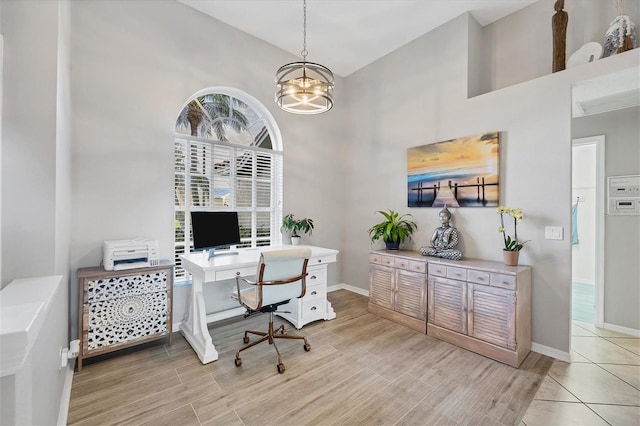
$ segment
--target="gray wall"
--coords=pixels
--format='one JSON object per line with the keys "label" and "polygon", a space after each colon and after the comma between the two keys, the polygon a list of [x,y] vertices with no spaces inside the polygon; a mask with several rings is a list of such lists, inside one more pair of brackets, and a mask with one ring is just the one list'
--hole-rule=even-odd
{"label": "gray wall", "polygon": [[[501,131],[501,173],[500,204],[524,208],[525,217],[518,234],[531,241],[521,253],[521,263],[533,265],[533,338],[537,349],[568,356],[570,335],[571,252],[569,239],[558,241],[544,239],[544,226],[562,226],[566,232],[570,229],[571,83],[639,64],[638,50],[555,74],[536,78],[518,69],[511,69],[513,83],[530,77],[535,79],[468,99],[467,82],[477,87],[481,84],[467,76],[467,67],[483,62],[475,58],[468,59],[468,27],[477,34],[476,22],[462,16],[412,42],[348,77],[346,82],[349,128],[345,155],[352,175],[348,177],[342,266],[344,282],[367,288],[369,241],[365,230],[377,221],[374,211],[389,208],[413,214],[420,229],[408,247],[414,249],[426,244],[434,228],[438,226],[437,209],[406,207],[406,148],[494,130]],[[498,218],[494,209],[453,209],[453,219],[462,236],[461,247],[465,256],[501,261],[501,239],[497,232]],[[550,30],[549,19],[540,19],[535,9],[527,9],[503,19],[499,25],[510,28],[510,39],[494,38],[493,52],[506,51],[514,40]],[[540,43],[531,54],[536,56],[536,61],[551,62],[550,47]],[[606,30],[610,17],[602,17],[600,27]],[[529,24],[518,29],[521,21]],[[552,8],[554,2],[543,1]]]}
{"label": "gray wall", "polygon": [[[273,101],[275,72],[281,65],[295,60],[294,56],[175,1],[83,1],[72,3],[72,85],[71,101],[73,108],[73,188],[71,269],[101,264],[103,240],[132,238],[138,236],[158,239],[161,258],[173,259],[173,186],[174,178],[173,161],[174,123],[185,102],[196,92],[207,87],[226,86],[244,91],[262,102],[275,118],[282,134],[285,160],[284,177],[284,212],[315,219],[315,233],[305,241],[318,245],[339,248],[341,244],[342,205],[345,169],[339,154],[344,143],[342,114],[345,106],[342,78],[336,79],[336,106],[328,113],[317,116],[296,116],[279,110]],[[174,322],[181,320],[189,287],[177,287],[175,291]],[[338,266],[330,267],[330,283],[341,282]],[[77,285],[73,279],[71,301],[77,297]],[[76,319],[74,303],[71,320],[75,325]]]}
{"label": "gray wall", "polygon": [[[640,330],[640,263],[640,216],[613,216],[607,215],[605,219],[605,272],[604,295],[604,323]],[[572,137],[577,138],[598,135],[605,135],[605,176],[640,175],[640,108],[636,107],[572,120]],[[606,188],[607,182],[603,182]]]}
{"label": "gray wall", "polygon": [[[488,61],[493,67],[489,87],[495,90],[550,74],[552,69],[552,35],[551,24],[554,11],[555,0],[540,0],[518,12],[485,27],[485,36],[491,41]],[[616,15],[616,2],[607,0],[573,0],[565,2],[564,10],[568,13],[566,48],[567,59],[587,42],[597,42],[604,45],[604,35]],[[624,11],[637,24],[640,20],[640,0],[624,0]]]}

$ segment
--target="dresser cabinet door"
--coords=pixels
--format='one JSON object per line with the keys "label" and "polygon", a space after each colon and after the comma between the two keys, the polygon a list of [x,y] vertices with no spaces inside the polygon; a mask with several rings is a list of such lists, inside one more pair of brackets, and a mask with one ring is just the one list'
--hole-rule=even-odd
{"label": "dresser cabinet door", "polygon": [[378,305],[389,309],[393,309],[394,272],[393,268],[371,264],[370,267],[370,286],[369,293],[370,301]]}
{"label": "dresser cabinet door", "polygon": [[516,296],[515,291],[508,290],[476,284],[469,283],[468,296],[469,313],[468,318],[468,335],[475,338],[506,348],[516,349],[516,333],[515,322]]}
{"label": "dresser cabinet door", "polygon": [[395,311],[419,319],[426,320],[426,298],[424,281],[425,277],[424,273],[416,272],[412,272],[404,270],[397,270],[396,274],[396,288],[394,304]]}
{"label": "dresser cabinet door", "polygon": [[467,293],[466,282],[431,276],[429,276],[428,282],[429,318],[429,322],[442,327],[464,334],[467,332]]}

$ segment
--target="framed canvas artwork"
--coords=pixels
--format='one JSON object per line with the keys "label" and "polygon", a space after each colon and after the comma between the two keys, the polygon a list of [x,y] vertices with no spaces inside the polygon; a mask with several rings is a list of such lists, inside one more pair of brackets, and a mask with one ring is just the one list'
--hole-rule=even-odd
{"label": "framed canvas artwork", "polygon": [[497,207],[499,203],[499,132],[495,131],[480,135],[470,136],[409,148],[407,152],[407,166],[408,170],[407,191],[408,207],[443,207],[445,204],[450,207]]}

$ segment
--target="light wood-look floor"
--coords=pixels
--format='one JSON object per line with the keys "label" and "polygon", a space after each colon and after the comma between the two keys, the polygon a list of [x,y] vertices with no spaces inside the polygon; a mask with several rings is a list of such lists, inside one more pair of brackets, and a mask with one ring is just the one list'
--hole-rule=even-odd
{"label": "light wood-look floor", "polygon": [[338,425],[448,425],[463,424],[510,425],[519,424],[552,363],[552,359],[532,352],[518,370],[367,313],[367,298],[345,290],[328,294],[338,317],[334,320],[314,322],[299,330],[290,327],[290,332],[306,335],[313,349],[305,353],[302,341],[277,341],[287,371],[283,374],[277,374],[275,351],[265,342],[242,353],[243,363],[239,368],[234,365],[235,350],[241,346],[244,329],[265,330],[268,320],[267,314],[229,320],[212,328],[213,341],[221,355],[218,361],[203,366],[180,334],[174,334],[174,343],[170,348],[161,342],[97,361],[88,358],[82,371],[74,375],[68,424],[104,425],[115,424],[174,425],[303,425],[307,424]]}

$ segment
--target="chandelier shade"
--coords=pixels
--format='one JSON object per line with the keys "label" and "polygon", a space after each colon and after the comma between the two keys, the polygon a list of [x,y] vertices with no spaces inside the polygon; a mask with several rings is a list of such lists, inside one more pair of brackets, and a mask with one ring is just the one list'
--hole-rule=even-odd
{"label": "chandelier shade", "polygon": [[279,68],[276,74],[276,103],[282,109],[288,112],[299,114],[315,114],[328,111],[333,105],[333,98],[334,80],[333,73],[327,67],[311,62],[293,62]]}
{"label": "chandelier shade", "polygon": [[304,19],[303,24],[303,49],[301,53],[304,60],[287,64],[279,68],[275,76],[276,87],[275,100],[278,106],[285,111],[297,114],[316,114],[325,112],[332,108],[333,104],[334,76],[330,69],[322,65],[306,61],[307,52],[306,45],[306,0],[303,0]]}

